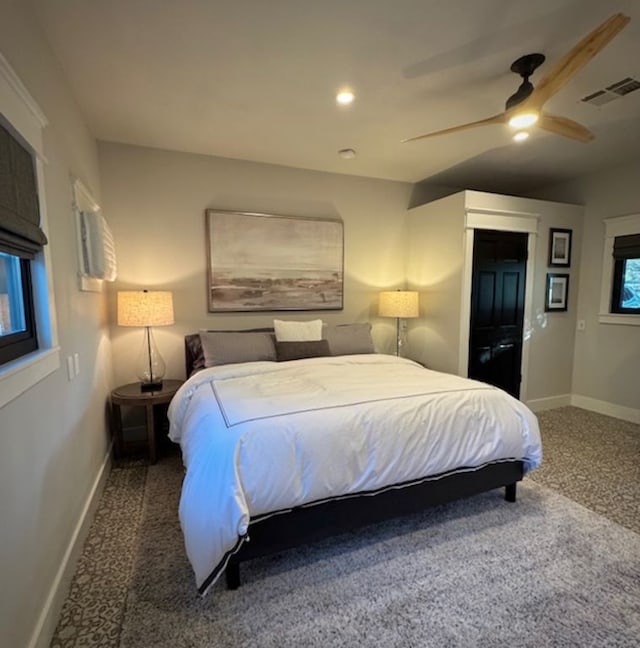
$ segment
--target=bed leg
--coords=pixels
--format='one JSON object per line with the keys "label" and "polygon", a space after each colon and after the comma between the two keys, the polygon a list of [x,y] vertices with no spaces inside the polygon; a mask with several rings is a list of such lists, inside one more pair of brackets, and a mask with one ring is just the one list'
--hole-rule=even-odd
{"label": "bed leg", "polygon": [[517,482],[505,485],[505,500],[509,502],[516,502],[516,492]]}
{"label": "bed leg", "polygon": [[225,569],[225,573],[227,588],[230,590],[235,590],[239,588],[240,584],[240,580],[239,563],[229,561]]}

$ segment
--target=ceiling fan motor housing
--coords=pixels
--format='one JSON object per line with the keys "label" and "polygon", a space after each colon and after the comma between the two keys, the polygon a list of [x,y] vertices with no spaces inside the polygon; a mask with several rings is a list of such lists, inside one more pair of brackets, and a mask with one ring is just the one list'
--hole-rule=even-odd
{"label": "ceiling fan motor housing", "polygon": [[534,88],[528,79],[533,73],[545,60],[545,55],[538,53],[533,53],[518,58],[511,66],[511,71],[521,76],[524,80],[516,92],[507,99],[505,108],[508,110],[522,102],[530,95]]}

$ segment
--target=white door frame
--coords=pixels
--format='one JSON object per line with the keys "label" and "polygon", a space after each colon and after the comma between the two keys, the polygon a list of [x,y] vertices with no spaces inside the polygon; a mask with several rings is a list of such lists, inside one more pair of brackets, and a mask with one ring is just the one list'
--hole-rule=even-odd
{"label": "white door frame", "polygon": [[524,233],[528,235],[523,330],[522,335],[522,346],[520,400],[526,402],[527,390],[532,304],[536,245],[540,215],[531,213],[495,211],[469,208],[465,212],[464,237],[464,261],[463,266],[460,341],[458,374],[462,376],[468,376],[472,280],[473,270],[473,255],[474,233],[476,229],[493,230]]}

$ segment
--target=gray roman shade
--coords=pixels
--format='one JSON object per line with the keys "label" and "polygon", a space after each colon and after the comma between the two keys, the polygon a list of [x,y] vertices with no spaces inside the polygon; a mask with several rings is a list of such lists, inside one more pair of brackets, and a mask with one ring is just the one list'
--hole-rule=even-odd
{"label": "gray roman shade", "polygon": [[40,216],[34,162],[31,154],[7,129],[0,125],[0,251],[25,258],[33,258],[48,241],[40,226]]}
{"label": "gray roman shade", "polygon": [[629,234],[631,235],[618,236],[614,238],[613,257],[617,260],[636,258],[640,258],[640,234]]}

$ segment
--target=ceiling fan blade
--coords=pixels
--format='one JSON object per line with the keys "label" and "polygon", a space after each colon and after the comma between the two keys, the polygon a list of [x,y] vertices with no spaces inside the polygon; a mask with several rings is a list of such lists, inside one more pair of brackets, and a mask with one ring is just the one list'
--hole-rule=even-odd
{"label": "ceiling fan blade", "polygon": [[540,110],[545,102],[562,88],[576,73],[608,44],[630,21],[629,17],[621,13],[617,13],[610,17],[576,44],[567,54],[551,67],[546,76],[538,83],[530,96],[526,101],[527,106],[535,109]]}
{"label": "ceiling fan blade", "polygon": [[578,123],[570,119],[564,117],[551,115],[544,113],[536,124],[542,129],[572,139],[585,143],[594,139],[594,135],[590,130]]}
{"label": "ceiling fan blade", "polygon": [[484,119],[429,133],[402,140],[402,143],[404,143],[437,136],[466,130],[480,126],[503,123],[506,121],[506,115],[504,112],[497,115]]}

